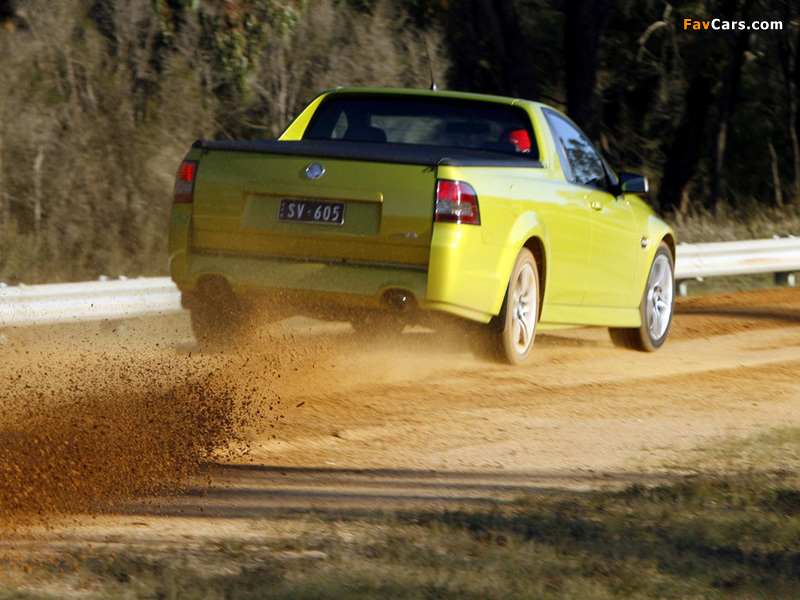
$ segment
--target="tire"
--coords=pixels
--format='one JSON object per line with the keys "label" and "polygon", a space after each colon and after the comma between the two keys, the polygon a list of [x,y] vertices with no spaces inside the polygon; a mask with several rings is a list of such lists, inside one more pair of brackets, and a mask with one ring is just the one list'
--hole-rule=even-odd
{"label": "tire", "polygon": [[670,328],[674,307],[675,282],[673,257],[667,245],[661,242],[652,262],[639,308],[642,324],[637,328],[609,328],[610,336],[615,345],[641,351],[652,352],[660,348],[666,340]]}
{"label": "tire", "polygon": [[245,303],[232,292],[225,281],[212,280],[206,283],[199,292],[195,293],[189,302],[191,327],[198,343],[203,349],[218,350],[229,348],[247,342],[253,330],[253,316]]}
{"label": "tire", "polygon": [[523,247],[518,256],[511,274],[503,307],[498,319],[499,331],[495,332],[495,344],[501,359],[512,365],[522,365],[529,362],[534,341],[540,309],[539,278],[538,266],[534,257],[530,250]]}

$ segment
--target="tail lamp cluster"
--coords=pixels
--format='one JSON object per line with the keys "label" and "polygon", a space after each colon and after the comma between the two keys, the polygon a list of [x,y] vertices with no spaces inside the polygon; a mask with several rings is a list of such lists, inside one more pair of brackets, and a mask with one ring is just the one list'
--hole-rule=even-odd
{"label": "tail lamp cluster", "polygon": [[182,162],[179,168],[175,183],[174,194],[174,203],[193,203],[194,186],[197,172],[198,161],[187,160]]}
{"label": "tail lamp cluster", "polygon": [[435,221],[452,223],[480,225],[480,218],[477,195],[473,187],[464,182],[449,180],[437,180],[435,211]]}

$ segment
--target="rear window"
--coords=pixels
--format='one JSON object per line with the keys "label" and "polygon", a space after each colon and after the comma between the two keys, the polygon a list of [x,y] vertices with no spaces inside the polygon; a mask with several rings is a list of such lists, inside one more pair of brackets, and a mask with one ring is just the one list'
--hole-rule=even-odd
{"label": "rear window", "polygon": [[439,99],[392,97],[368,97],[334,96],[325,101],[317,110],[303,137],[310,140],[335,140],[449,147],[525,155],[538,161],[538,149],[527,114],[518,107],[443,98]]}

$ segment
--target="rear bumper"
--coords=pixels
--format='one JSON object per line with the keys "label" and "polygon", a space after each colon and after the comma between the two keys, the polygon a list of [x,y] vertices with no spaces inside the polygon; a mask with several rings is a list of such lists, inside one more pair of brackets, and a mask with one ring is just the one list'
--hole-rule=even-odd
{"label": "rear bumper", "polygon": [[174,256],[174,262],[185,264],[185,279],[177,279],[173,270],[173,276],[181,292],[192,292],[197,289],[199,280],[206,276],[221,277],[228,281],[234,293],[245,296],[284,296],[288,298],[307,296],[310,301],[315,297],[326,302],[351,307],[379,308],[383,306],[385,292],[392,290],[404,290],[421,303],[426,298],[427,271],[423,269],[389,265],[368,265],[339,262],[317,262],[268,257],[249,257],[208,254],[195,254],[190,256]]}
{"label": "rear bumper", "polygon": [[411,265],[293,259],[272,256],[211,253],[198,253],[191,245],[191,207],[187,205],[174,205],[169,240],[170,272],[179,289],[189,297],[198,291],[202,278],[209,277],[225,279],[236,295],[267,299],[276,299],[289,308],[296,307],[298,313],[307,313],[317,305],[328,313],[332,309],[387,308],[398,293],[407,293],[413,301],[409,306],[452,314],[475,321],[488,322],[502,300],[504,285],[498,283],[496,247],[487,252],[482,243],[480,229],[441,224],[434,228],[429,267]]}

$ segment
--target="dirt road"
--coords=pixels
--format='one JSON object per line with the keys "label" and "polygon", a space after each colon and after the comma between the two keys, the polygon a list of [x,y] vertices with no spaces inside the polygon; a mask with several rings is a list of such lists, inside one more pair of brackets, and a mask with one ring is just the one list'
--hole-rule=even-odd
{"label": "dirt road", "polygon": [[[727,434],[743,436],[800,423],[800,289],[777,290],[680,299],[669,341],[658,353],[642,354],[614,348],[605,330],[586,329],[538,334],[535,363],[527,368],[506,367],[477,358],[465,344],[425,330],[407,330],[398,340],[364,343],[345,325],[310,325],[300,321],[276,327],[257,350],[221,355],[202,355],[193,343],[185,316],[148,322],[4,331],[0,378],[6,390],[2,430],[0,515],[9,523],[33,514],[35,526],[47,514],[49,536],[63,543],[134,543],[139,540],[181,543],[217,537],[248,536],[249,518],[295,510],[348,508],[377,509],[424,505],[463,504],[512,499],[527,490],[557,487],[594,487],[667,477],[689,464],[692,449]],[[17,545],[26,539],[25,528],[14,530]]]}

